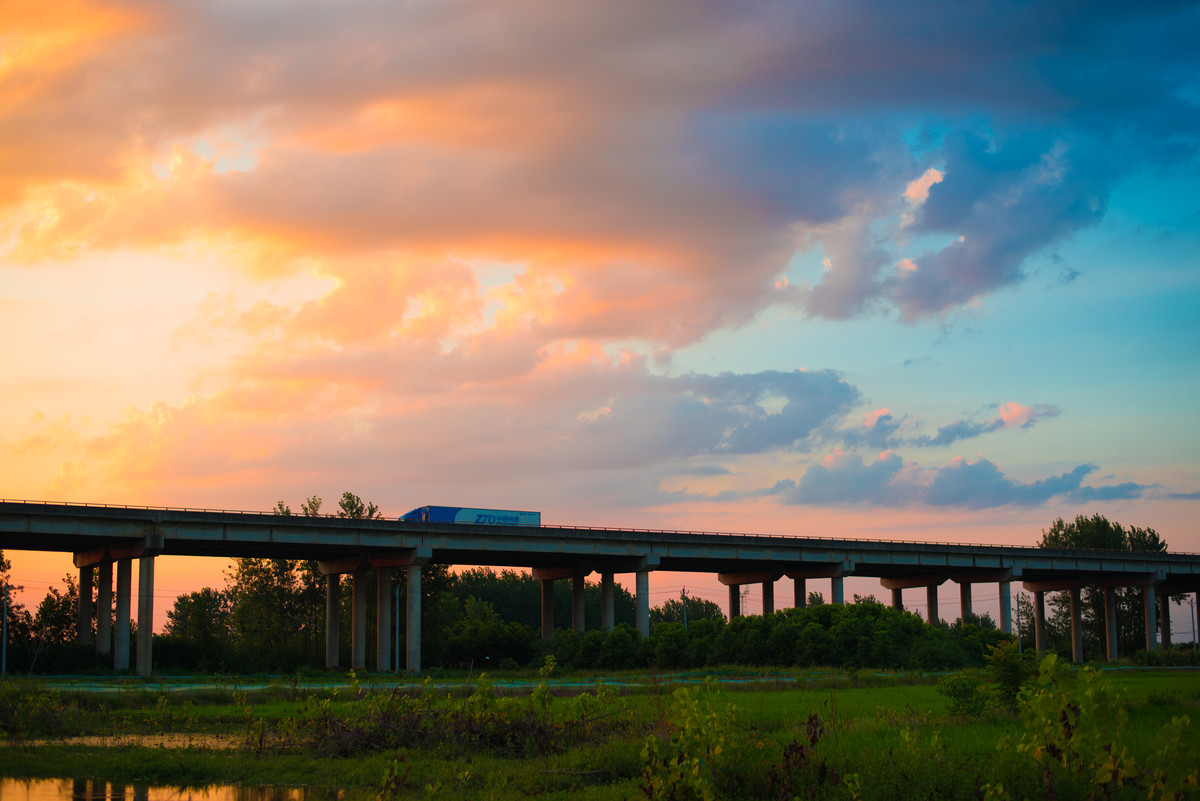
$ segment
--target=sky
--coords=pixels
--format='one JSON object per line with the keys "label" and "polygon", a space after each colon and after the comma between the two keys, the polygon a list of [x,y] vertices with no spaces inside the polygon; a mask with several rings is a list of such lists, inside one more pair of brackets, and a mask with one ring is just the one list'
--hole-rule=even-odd
{"label": "sky", "polygon": [[[1173,550],[1200,552],[1200,155],[1200,3],[607,2],[111,2],[0,2],[0,330],[5,342],[0,400],[0,495],[10,499],[255,510],[353,491],[392,517],[426,504],[541,510],[545,523],[1033,546],[1055,518],[1096,514],[1159,531]],[[156,591],[162,609],[179,593],[224,583],[222,561],[160,557]],[[12,552],[14,575],[34,602],[71,570],[70,556]],[[652,603],[687,592],[725,598],[714,576],[655,574]]]}

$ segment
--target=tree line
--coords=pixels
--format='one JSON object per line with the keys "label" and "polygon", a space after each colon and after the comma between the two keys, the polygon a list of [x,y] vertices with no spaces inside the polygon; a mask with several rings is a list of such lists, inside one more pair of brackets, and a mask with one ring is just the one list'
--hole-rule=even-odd
{"label": "tree line", "polygon": [[[607,632],[600,628],[601,589],[598,582],[585,582],[585,633],[571,631],[571,593],[555,592],[556,635],[546,642],[541,639],[541,582],[526,572],[477,568],[451,572],[448,565],[430,564],[422,571],[423,668],[525,668],[553,655],[559,665],[581,668],[699,668],[721,664],[942,669],[981,665],[987,647],[1007,638],[987,615],[929,625],[916,615],[891,609],[866,596],[846,605],[826,605],[820,593],[810,593],[807,607],[728,621],[717,603],[684,595],[651,608],[651,636],[645,639],[635,627],[636,598],[622,587],[615,587],[615,628]],[[163,633],[154,637],[155,670],[224,673],[292,672],[298,669],[323,670],[325,663],[325,580],[315,560],[232,559],[223,589],[205,588],[179,596],[168,613]],[[9,667],[17,673],[105,670],[105,661],[91,649],[77,646],[77,584],[70,574],[32,612],[9,600],[8,619]],[[1123,526],[1096,515],[1067,522],[1060,517],[1043,534],[1040,547],[1164,551],[1167,544],[1151,529]],[[1140,589],[1118,590],[1122,655],[1144,648],[1145,638]],[[1085,656],[1103,658],[1103,591],[1087,587],[1083,607]],[[1047,628],[1051,649],[1070,654],[1069,606],[1064,593],[1049,594]],[[350,665],[352,585],[341,583],[340,665]],[[333,514],[343,518],[378,518],[379,508],[346,491]],[[1021,642],[1032,646],[1032,607],[1023,594],[1018,595]],[[393,573],[393,603],[399,600],[399,643],[403,643],[405,571]],[[313,495],[300,506],[300,515],[320,516],[323,500]],[[367,654],[375,653],[374,626],[368,626]],[[375,616],[376,593],[368,593],[368,620]],[[0,577],[7,581],[10,564],[0,554]],[[273,511],[283,516],[293,512],[281,501]]]}

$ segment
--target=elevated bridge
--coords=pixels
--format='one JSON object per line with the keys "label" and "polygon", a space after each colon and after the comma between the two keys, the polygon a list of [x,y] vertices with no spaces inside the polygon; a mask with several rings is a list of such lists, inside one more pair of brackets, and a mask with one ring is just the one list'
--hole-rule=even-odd
{"label": "elevated bridge", "polygon": [[[529,568],[542,583],[542,634],[551,637],[554,581],[571,578],[573,627],[582,631],[584,578],[595,572],[601,574],[602,626],[613,626],[614,574],[635,574],[637,626],[649,635],[649,572],[656,571],[713,572],[729,589],[729,617],[740,615],[740,586],[762,584],[764,614],[775,611],[775,584],[785,577],[793,581],[793,606],[805,605],[808,580],[829,580],[833,603],[844,603],[843,579],[848,576],[877,577],[891,593],[891,604],[902,610],[904,589],[925,589],[931,623],[936,615],[938,586],[950,580],[958,585],[963,620],[972,612],[971,589],[975,583],[999,584],[1002,630],[1011,632],[1011,582],[1020,581],[1034,596],[1037,649],[1046,648],[1044,592],[1070,591],[1074,659],[1082,659],[1081,588],[1089,583],[1105,587],[1108,657],[1117,658],[1115,587],[1143,587],[1148,649],[1156,649],[1160,618],[1164,644],[1169,644],[1168,599],[1173,594],[1200,591],[1200,555],[1051,549],[1008,546],[556,526],[531,527],[292,516],[248,512],[0,501],[0,549],[70,552],[79,571],[79,633],[84,644],[90,636],[94,585],[96,592],[98,650],[113,654],[116,669],[128,669],[132,562],[139,565],[137,673],[152,672],[154,558],[160,555],[237,558],[248,557],[317,560],[326,579],[326,662],[337,667],[341,575],[353,577],[352,668],[366,668],[366,615],[369,567],[376,571],[376,670],[392,670],[391,574],[398,568],[407,572],[406,665],[409,670],[421,669],[420,590],[422,568],[429,563]],[[114,599],[116,604],[116,632],[109,631]]]}

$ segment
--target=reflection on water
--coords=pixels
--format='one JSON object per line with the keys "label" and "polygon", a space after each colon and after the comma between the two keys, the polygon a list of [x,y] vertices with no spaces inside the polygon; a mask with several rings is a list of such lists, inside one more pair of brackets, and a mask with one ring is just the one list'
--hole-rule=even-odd
{"label": "reflection on water", "polygon": [[147,748],[187,748],[210,749],[231,749],[245,744],[245,735],[178,733],[158,734],[91,735],[72,737],[60,737],[52,739],[36,739],[20,741],[0,741],[0,748],[10,745],[28,747],[37,747],[49,745],[101,747],[133,746]]}
{"label": "reflection on water", "polygon": [[341,793],[322,788],[295,789],[271,787],[218,786],[203,788],[159,787],[140,784],[123,784],[77,779],[0,779],[0,801],[339,801]]}

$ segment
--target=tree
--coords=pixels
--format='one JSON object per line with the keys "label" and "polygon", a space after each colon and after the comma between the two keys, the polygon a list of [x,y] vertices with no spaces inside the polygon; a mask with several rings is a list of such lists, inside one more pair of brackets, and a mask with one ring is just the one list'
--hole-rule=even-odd
{"label": "tree", "polygon": [[661,606],[657,606],[650,609],[650,622],[652,627],[665,623],[677,623],[689,625],[694,622],[702,620],[710,620],[724,622],[726,618],[719,605],[709,600],[687,595],[681,592],[681,599],[668,599]]}
{"label": "tree", "polygon": [[238,652],[253,671],[292,667],[297,663],[312,663],[315,655],[304,648],[305,642],[312,642],[314,638],[305,636],[304,625],[311,618],[300,602],[299,584],[293,560],[257,558],[236,559],[227,576],[226,594],[230,605],[230,628],[236,640]]}
{"label": "tree", "polygon": [[381,516],[378,507],[373,503],[364,503],[358,496],[348,491],[343,493],[339,501],[338,517],[357,519],[375,519]]}
{"label": "tree", "polygon": [[[1098,513],[1090,517],[1079,515],[1070,523],[1059,517],[1044,531],[1039,548],[1098,549],[1143,552],[1166,552],[1167,544],[1152,528],[1127,527],[1111,522]],[[1130,587],[1115,588],[1117,613],[1118,651],[1126,653],[1145,648],[1146,639],[1144,616],[1142,612],[1146,590]],[[1106,654],[1105,592],[1095,584],[1083,587],[1081,616],[1083,625],[1084,652],[1086,658],[1103,658]],[[1055,593],[1050,599],[1053,623],[1048,627],[1067,641],[1058,646],[1069,650],[1070,624],[1069,593]]]}
{"label": "tree", "polygon": [[77,631],[78,588],[73,576],[67,574],[64,578],[65,591],[61,591],[54,587],[49,588],[47,594],[39,604],[34,617],[34,628],[38,640],[48,646],[66,646],[76,642]]}
{"label": "tree", "polygon": [[172,609],[167,612],[167,621],[164,627],[164,634],[193,641],[200,648],[210,648],[223,644],[229,639],[230,611],[230,601],[225,592],[208,588],[204,588],[194,592],[178,596]]}

